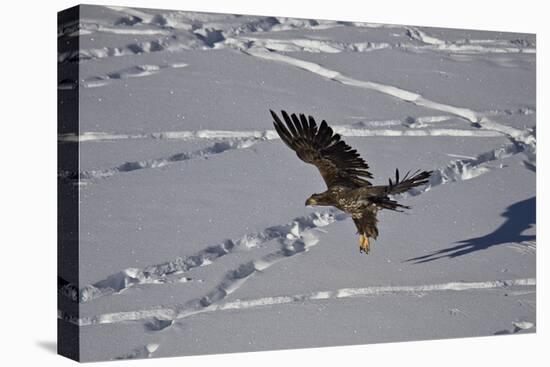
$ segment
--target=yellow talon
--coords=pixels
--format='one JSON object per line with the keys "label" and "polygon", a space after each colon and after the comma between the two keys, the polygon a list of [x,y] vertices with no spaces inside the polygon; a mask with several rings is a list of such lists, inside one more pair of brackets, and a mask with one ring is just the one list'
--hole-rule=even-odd
{"label": "yellow talon", "polygon": [[369,238],[363,234],[361,234],[359,238],[359,241],[360,253],[364,251],[367,255],[369,253],[370,247]]}

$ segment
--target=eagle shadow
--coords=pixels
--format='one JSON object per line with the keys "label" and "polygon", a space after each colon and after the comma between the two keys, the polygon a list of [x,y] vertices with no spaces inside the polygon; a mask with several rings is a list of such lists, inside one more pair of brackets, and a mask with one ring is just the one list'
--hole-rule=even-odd
{"label": "eagle shadow", "polygon": [[409,259],[405,262],[414,262],[415,264],[424,263],[444,258],[453,258],[471,253],[476,251],[485,250],[493,246],[514,242],[530,241],[535,239],[536,235],[521,235],[524,231],[532,227],[536,222],[536,198],[532,197],[509,206],[501,216],[505,217],[506,221],[493,232],[481,237],[471,238],[466,240],[458,241],[458,245],[437,251],[430,254]]}

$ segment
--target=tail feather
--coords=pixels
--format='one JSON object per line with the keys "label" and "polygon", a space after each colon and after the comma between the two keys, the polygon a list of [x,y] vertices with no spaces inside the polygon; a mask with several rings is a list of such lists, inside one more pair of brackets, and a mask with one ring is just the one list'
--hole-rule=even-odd
{"label": "tail feather", "polygon": [[374,203],[379,207],[383,209],[387,209],[395,211],[401,212],[405,211],[402,209],[410,209],[410,207],[405,205],[399,204],[397,201],[389,199],[388,197],[371,197],[370,200],[373,204]]}
{"label": "tail feather", "polygon": [[386,193],[389,195],[397,194],[405,192],[414,187],[422,185],[428,183],[430,177],[433,171],[423,171],[417,170],[411,174],[409,170],[404,177],[400,180],[399,174],[399,170],[397,168],[394,182],[390,177],[388,186],[386,186]]}

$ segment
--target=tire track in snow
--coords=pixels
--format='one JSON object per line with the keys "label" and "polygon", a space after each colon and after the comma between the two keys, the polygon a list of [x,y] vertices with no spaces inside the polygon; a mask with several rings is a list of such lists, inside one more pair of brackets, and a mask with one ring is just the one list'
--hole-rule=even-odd
{"label": "tire track in snow", "polygon": [[239,300],[222,304],[216,310],[246,309],[274,305],[285,304],[328,299],[335,299],[374,296],[391,295],[415,295],[419,296],[434,292],[451,291],[459,292],[464,291],[492,289],[500,289],[512,287],[527,287],[536,285],[536,281],[533,277],[524,279],[500,280],[477,282],[453,282],[412,286],[375,286],[359,288],[343,288],[333,291],[324,291],[301,294],[291,296],[273,297],[268,297],[249,300]]}
{"label": "tire track in snow", "polygon": [[534,147],[536,140],[532,134],[527,134],[522,130],[496,122],[481,114],[471,109],[449,105],[428,99],[419,94],[395,86],[369,81],[364,81],[352,78],[344,75],[338,71],[326,68],[318,64],[269,51],[264,49],[250,49],[242,51],[252,56],[272,61],[285,63],[310,72],[330,80],[354,87],[371,90],[394,97],[403,101],[412,103],[418,106],[449,113],[467,120],[474,126],[502,133],[516,140]]}
{"label": "tire track in snow", "polygon": [[[71,134],[61,135],[57,138],[59,142],[81,142],[147,139],[172,140],[189,140],[204,139],[208,140],[227,139],[244,139],[271,140],[280,139],[274,130],[240,130],[200,130],[198,131],[181,131],[159,132],[144,134],[131,134],[96,132],[85,132],[79,135]],[[398,137],[420,137],[435,136],[462,137],[495,137],[502,136],[504,134],[490,130],[469,130],[463,129],[441,128],[420,129],[415,127],[406,130],[370,128],[358,127],[363,126],[369,123],[362,122],[357,124],[347,125],[333,125],[332,127],[335,132],[345,137],[377,137],[381,136]],[[393,125],[406,124],[406,121],[391,120],[372,122],[373,123]]]}
{"label": "tire track in snow", "polygon": [[368,129],[340,126],[333,126],[333,130],[343,136],[348,137],[375,137],[379,136],[396,137],[447,137],[481,137],[485,138],[490,137],[496,137],[503,136],[502,133],[490,130],[475,130],[453,129],[447,129],[443,128],[437,129],[419,129],[401,130],[389,129],[385,130],[381,129]]}
{"label": "tire track in snow", "polygon": [[[402,119],[374,120],[362,120],[349,124],[332,125],[336,132],[344,136],[440,136],[491,137],[502,136],[499,132],[481,129],[470,129],[434,128],[424,129],[430,126],[457,118],[452,115],[434,115],[430,116],[408,116]],[[142,139],[176,140],[215,139],[260,139],[267,140],[280,139],[274,130],[219,130],[206,129],[202,130],[194,130],[172,131],[132,134],[105,132],[84,132],[80,134],[58,134],[58,142],[85,142]],[[535,110],[528,108],[521,108],[516,110],[491,110],[481,113],[486,116],[515,115],[529,115],[534,114]],[[393,126],[407,128],[407,130],[385,129],[380,128]],[[354,120],[360,116],[352,116]]]}
{"label": "tire track in snow", "polygon": [[198,139],[213,140],[223,140],[227,139],[232,140],[245,139],[272,140],[278,137],[274,130],[257,131],[253,130],[244,131],[228,130],[199,130],[195,131],[176,131],[158,132],[142,134],[109,133],[105,132],[85,132],[79,135],[73,134],[63,134],[58,136],[58,142],[86,142],[122,140],[146,139],[169,140],[194,140]]}
{"label": "tire track in snow", "polygon": [[536,286],[536,278],[521,278],[523,279],[496,280],[473,282],[454,282],[407,286],[374,286],[358,288],[345,288],[285,296],[277,296],[252,299],[246,299],[207,305],[199,309],[179,308],[155,308],[144,310],[110,313],[85,318],[75,319],[58,311],[58,318],[62,319],[80,326],[85,326],[103,324],[111,324],[134,321],[166,321],[158,324],[166,327],[176,320],[180,320],[197,314],[233,310],[251,309],[270,306],[311,302],[333,299],[345,299],[363,297],[398,296],[403,295],[424,296],[431,293],[475,291],[480,290],[494,290],[514,288],[532,287]]}

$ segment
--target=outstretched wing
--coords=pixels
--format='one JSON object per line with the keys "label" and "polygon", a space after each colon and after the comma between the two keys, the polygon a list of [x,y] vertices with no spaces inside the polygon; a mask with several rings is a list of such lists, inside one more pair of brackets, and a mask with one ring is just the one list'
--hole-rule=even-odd
{"label": "outstretched wing", "polygon": [[298,115],[294,114],[289,116],[285,111],[281,111],[286,126],[274,112],[270,110],[274,120],[274,127],[285,144],[295,151],[298,157],[305,162],[315,165],[329,188],[334,185],[348,186],[353,188],[372,184],[365,178],[372,178],[372,174],[368,170],[369,166],[359,155],[355,150],[342,141],[340,135],[334,133],[324,119],[318,128],[313,116]]}

